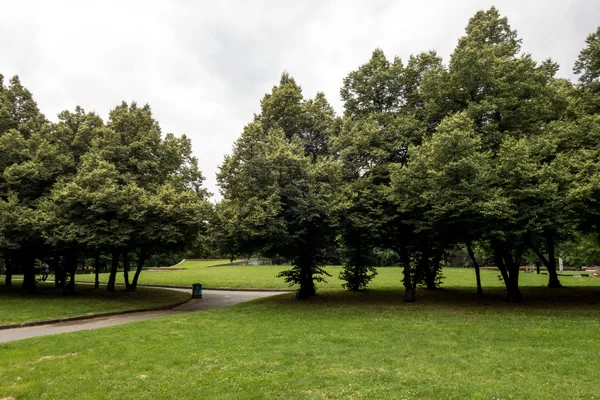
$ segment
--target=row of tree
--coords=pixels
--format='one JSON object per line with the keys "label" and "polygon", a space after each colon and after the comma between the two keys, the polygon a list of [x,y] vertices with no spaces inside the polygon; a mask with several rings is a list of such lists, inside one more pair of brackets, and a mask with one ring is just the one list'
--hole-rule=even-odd
{"label": "row of tree", "polygon": [[[96,286],[98,282],[97,274],[107,259],[110,263],[110,277],[107,291],[114,291],[117,268],[123,266],[127,289],[134,289],[145,261],[153,254],[163,251],[172,251],[189,245],[205,228],[210,210],[206,192],[202,187],[203,178],[191,153],[191,141],[184,136],[162,135],[159,125],[153,118],[149,107],[123,103],[112,110],[106,123],[97,114],[85,112],[81,107],[60,113],[56,123],[49,122],[40,112],[31,94],[15,76],[6,86],[0,74],[0,251],[4,259],[6,285],[11,285],[12,273],[18,269],[25,276],[22,285],[28,293],[36,290],[36,260],[43,260],[55,271],[56,284],[68,292],[74,291],[75,272],[82,259],[91,260],[96,270]],[[134,277],[129,277],[130,264],[136,262]]]}
{"label": "row of tree", "polygon": [[463,246],[478,274],[478,252],[488,255],[500,271],[510,301],[520,301],[519,272],[524,252],[533,251],[548,269],[550,287],[561,287],[556,270],[556,247],[575,236],[600,234],[600,28],[589,36],[574,67],[579,83],[556,77],[558,65],[550,59],[540,63],[521,51],[521,39],[494,7],[474,14],[447,64],[432,50],[410,57],[405,64],[398,58],[388,60],[382,50],[375,50],[369,62],[348,74],[341,90],[345,113],[338,117],[321,92],[313,99],[304,99],[300,86],[286,73],[261,103],[261,112],[249,123],[220,168],[218,179],[223,199],[218,205],[212,229],[224,249],[236,255],[255,254],[284,257],[292,262],[292,269],[281,274],[292,284],[299,284],[298,298],[314,296],[316,283],[326,274],[322,268],[336,247],[346,264],[342,276],[349,290],[363,289],[375,274],[374,252],[389,248],[397,254],[404,272],[405,301],[414,301],[417,284],[433,289],[439,281],[440,261],[448,250]]}
{"label": "row of tree", "polygon": [[[433,50],[410,57],[405,65],[398,57],[389,61],[381,50],[374,50],[371,60],[346,76],[341,91],[345,112],[338,117],[322,93],[305,100],[299,85],[286,73],[261,103],[261,112],[248,124],[217,175],[223,198],[213,214],[188,138],[163,135],[148,106],[123,103],[110,112],[108,122],[80,108],[60,113],[57,123],[48,122],[16,76],[7,86],[0,75],[0,253],[4,259],[7,285],[16,269],[24,273],[23,288],[35,292],[35,259],[47,261],[55,272],[56,284],[72,292],[76,268],[81,259],[90,260],[98,272],[105,262],[111,263],[108,290],[113,292],[117,268],[122,265],[127,288],[135,288],[141,269],[152,253],[176,253],[192,246],[196,252],[214,252],[213,246],[230,256],[258,254],[290,261],[293,269],[280,273],[289,283],[299,285],[298,298],[315,295],[315,283],[323,279],[323,265],[340,257],[346,265],[341,277],[349,290],[361,290],[373,277],[382,254],[395,253],[404,271],[405,300],[414,301],[417,284],[433,289],[439,284],[440,262],[446,253],[464,248],[477,272],[482,254],[499,268],[510,301],[520,301],[519,268],[526,252],[534,253],[548,268],[550,287],[561,287],[556,270],[556,247],[596,241],[600,222],[599,140],[600,136],[600,29],[589,36],[573,70],[580,76],[578,84],[556,77],[557,64],[549,60],[539,63],[520,51],[521,40],[495,8],[479,12],[471,19],[447,65]],[[136,265],[134,277],[128,278],[131,263]]]}

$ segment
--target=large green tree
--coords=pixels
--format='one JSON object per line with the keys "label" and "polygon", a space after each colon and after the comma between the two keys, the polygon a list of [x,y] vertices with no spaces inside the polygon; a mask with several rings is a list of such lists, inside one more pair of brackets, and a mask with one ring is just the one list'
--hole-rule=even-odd
{"label": "large green tree", "polygon": [[481,230],[482,209],[487,196],[490,153],[482,150],[481,138],[475,134],[473,121],[464,113],[459,113],[444,120],[430,138],[426,138],[421,145],[409,148],[410,160],[405,166],[397,165],[393,170],[391,178],[390,197],[414,230],[415,253],[421,259],[413,268],[412,290],[413,294],[417,284],[423,282],[431,289],[435,288],[441,258],[445,250],[451,246],[465,242],[469,247],[471,242]]}
{"label": "large green tree", "polygon": [[313,296],[316,292],[315,281],[320,281],[328,250],[333,244],[333,223],[331,202],[337,171],[336,165],[325,157],[330,131],[334,126],[333,112],[321,94],[314,100],[304,101],[300,87],[284,72],[279,83],[261,102],[261,113],[255,116],[255,120],[246,126],[240,138],[236,141],[232,154],[227,156],[217,176],[223,199],[217,210],[226,240],[238,254],[260,254],[272,257],[279,256],[291,261],[293,268],[280,274],[288,283],[300,285],[296,297],[303,299]]}
{"label": "large green tree", "polygon": [[38,200],[47,193],[53,183],[69,163],[69,156],[61,153],[57,145],[53,143],[49,134],[49,124],[38,108],[31,93],[21,83],[18,77],[13,77],[8,86],[4,85],[4,79],[0,74],[0,155],[0,208],[2,223],[0,227],[0,250],[4,255],[7,268],[6,284],[11,284],[11,274],[14,266],[19,266],[24,274],[23,289],[30,292],[35,292],[35,271],[34,267],[35,257],[44,250],[44,242],[36,223],[38,211]]}

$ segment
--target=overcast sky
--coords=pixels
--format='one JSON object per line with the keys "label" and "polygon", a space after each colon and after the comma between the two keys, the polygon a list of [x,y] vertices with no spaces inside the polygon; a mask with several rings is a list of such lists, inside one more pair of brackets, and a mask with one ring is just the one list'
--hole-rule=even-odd
{"label": "overcast sky", "polygon": [[494,4],[523,38],[523,50],[538,60],[552,58],[561,65],[560,76],[572,78],[572,66],[588,35],[600,24],[600,0],[507,0],[351,1],[124,1],[0,1],[0,72],[8,78],[16,74],[33,94],[40,108],[50,120],[56,120],[56,113],[79,105],[106,118],[109,110],[124,100],[150,104],[165,133],[186,134],[192,138],[194,150],[206,179],[206,186],[218,197],[215,175],[217,168],[246,124],[259,109],[262,96],[278,82],[281,72],[286,69],[302,87],[306,97],[313,97],[317,91],[323,91],[339,113],[343,109],[338,95],[343,77],[367,61],[375,47],[381,47],[390,59],[397,55],[406,60],[410,54],[435,49],[447,62],[471,15]]}

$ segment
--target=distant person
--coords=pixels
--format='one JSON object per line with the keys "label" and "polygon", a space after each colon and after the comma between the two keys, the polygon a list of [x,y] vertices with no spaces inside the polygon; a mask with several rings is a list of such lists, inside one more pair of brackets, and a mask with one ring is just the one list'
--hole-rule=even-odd
{"label": "distant person", "polygon": [[49,266],[47,263],[43,262],[42,265],[42,281],[46,281],[47,277],[48,279],[49,270]]}

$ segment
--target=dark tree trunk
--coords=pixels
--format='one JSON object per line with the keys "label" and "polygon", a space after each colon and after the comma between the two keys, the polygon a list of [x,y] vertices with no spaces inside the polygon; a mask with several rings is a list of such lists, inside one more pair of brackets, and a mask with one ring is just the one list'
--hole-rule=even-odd
{"label": "dark tree trunk", "polygon": [[58,256],[54,256],[48,259],[48,264],[50,268],[54,273],[54,280],[55,288],[60,288],[61,286],[60,275],[60,271],[59,260]]}
{"label": "dark tree trunk", "polygon": [[438,250],[435,254],[431,264],[429,264],[429,259],[424,260],[426,269],[425,276],[425,281],[427,290],[437,290],[436,279],[438,273],[440,261],[444,251]]}
{"label": "dark tree trunk", "polygon": [[404,298],[404,302],[414,302],[416,299],[416,291],[411,278],[410,258],[407,247],[402,247],[400,254],[403,266],[403,285],[405,289]]}
{"label": "dark tree trunk", "polygon": [[125,286],[126,290],[130,290],[131,289],[131,285],[129,279],[129,267],[130,269],[129,262],[129,251],[125,250],[123,254],[123,273]]}
{"label": "dark tree trunk", "polygon": [[433,265],[429,265],[426,267],[428,267],[425,274],[425,279],[426,289],[429,290],[436,290],[437,288],[436,284],[435,283],[435,278],[436,274],[433,270],[434,266]]}
{"label": "dark tree trunk", "polygon": [[511,303],[518,302],[522,302],[522,297],[519,286],[520,260],[524,249],[524,245],[522,247],[516,250],[516,254],[514,258],[510,251],[506,250],[504,258],[508,271],[510,279],[510,285],[511,289],[508,295],[508,301]]}
{"label": "dark tree trunk", "polygon": [[112,257],[111,268],[110,272],[109,279],[106,290],[110,293],[114,293],[115,291],[115,283],[118,266],[119,256],[120,258],[120,252],[117,248],[113,248],[112,253]]}
{"label": "dark tree trunk", "polygon": [[22,290],[27,293],[36,293],[36,285],[35,262],[35,258],[29,255],[23,255],[19,258],[21,261],[21,266],[23,270],[24,276],[22,284]]}
{"label": "dark tree trunk", "polygon": [[132,291],[137,289],[137,287],[138,279],[143,267],[146,258],[146,254],[145,250],[142,249],[140,252],[137,266],[131,286]]}
{"label": "dark tree trunk", "polygon": [[354,277],[353,281],[353,285],[348,288],[352,291],[359,291],[360,279],[359,277],[362,260],[361,259],[361,243],[359,238],[357,245],[356,243],[356,250],[357,250],[354,268],[353,271]]}
{"label": "dark tree trunk", "polygon": [[75,277],[78,261],[78,253],[75,251],[68,255],[67,264],[69,278],[69,282],[67,288],[67,294],[75,294]]}
{"label": "dark tree trunk", "polygon": [[77,257],[76,253],[69,252],[62,258],[62,263],[60,276],[62,291],[63,295],[74,294],[74,271],[76,268]]}
{"label": "dark tree trunk", "polygon": [[536,263],[536,271],[539,276],[541,274],[540,267],[540,262]]}
{"label": "dark tree trunk", "polygon": [[513,269],[512,275],[510,279],[510,291],[509,291],[507,299],[509,303],[518,303],[523,301],[518,282],[518,269],[515,273]]}
{"label": "dark tree trunk", "polygon": [[[549,279],[548,287],[553,288],[561,288],[563,287],[558,278],[556,270],[556,261],[555,256],[554,241],[552,236],[548,235],[546,237],[546,242],[548,250],[549,257],[547,260],[544,255],[537,247],[533,246],[532,245],[532,249],[537,256],[540,260],[546,267],[548,271]],[[539,273],[539,265],[538,267],[538,275]]]}
{"label": "dark tree trunk", "polygon": [[316,290],[313,279],[313,269],[311,263],[307,260],[300,260],[300,287],[297,292],[296,297],[299,299],[306,299],[310,297],[315,296]]}
{"label": "dark tree trunk", "polygon": [[97,252],[95,258],[94,263],[95,277],[94,288],[97,289],[99,288],[99,281],[100,261],[100,252]]}
{"label": "dark tree trunk", "polygon": [[547,232],[546,237],[546,242],[549,256],[547,268],[548,269],[549,279],[548,287],[553,288],[561,288],[563,287],[558,277],[557,272],[557,268],[555,254],[554,236],[551,232]]}
{"label": "dark tree trunk", "polygon": [[70,267],[67,273],[69,278],[68,283],[66,286],[66,290],[67,294],[71,295],[75,294],[75,272],[76,268]]}
{"label": "dark tree trunk", "polygon": [[481,297],[482,295],[483,297],[483,291],[481,283],[480,272],[480,267],[477,261],[473,251],[472,248],[471,243],[470,241],[466,243],[468,254],[471,259],[473,266],[475,270],[477,287],[477,295]]}
{"label": "dark tree trunk", "polygon": [[5,255],[4,257],[5,265],[5,286],[10,287],[12,286],[12,265],[9,256]]}
{"label": "dark tree trunk", "polygon": [[416,270],[414,271],[414,275],[412,279],[413,290],[417,291],[416,290],[417,285],[422,282],[427,271],[430,266],[429,263],[428,246],[423,246],[421,256],[417,263]]}
{"label": "dark tree trunk", "polygon": [[67,269],[65,257],[63,257],[61,261],[59,263],[59,272],[58,270],[59,287],[63,289],[64,292],[66,292]]}
{"label": "dark tree trunk", "polygon": [[[506,301],[510,303],[522,301],[520,290],[518,284],[518,260],[516,263],[512,261],[512,256],[509,251],[505,250],[504,243],[496,242],[494,245],[494,257],[496,264],[500,271],[504,281],[507,293],[506,297]],[[516,272],[515,270],[515,266],[516,264]],[[520,256],[516,259],[520,258]]]}

